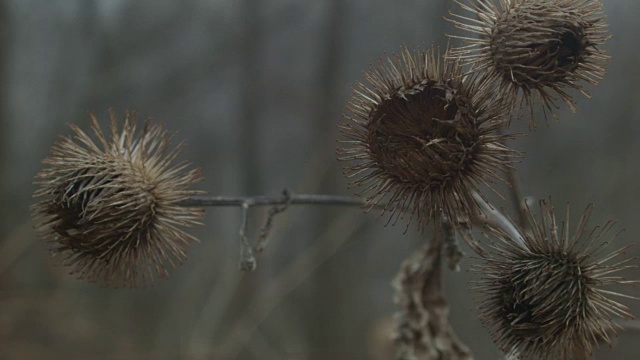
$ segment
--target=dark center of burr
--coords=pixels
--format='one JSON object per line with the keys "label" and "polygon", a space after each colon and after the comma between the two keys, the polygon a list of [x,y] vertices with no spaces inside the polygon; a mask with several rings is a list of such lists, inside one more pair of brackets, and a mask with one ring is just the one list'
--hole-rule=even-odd
{"label": "dark center of burr", "polygon": [[413,88],[381,102],[372,113],[368,129],[368,140],[370,151],[380,167],[398,181],[429,186],[442,186],[460,173],[468,164],[471,153],[469,149],[475,143],[477,134],[475,123],[468,113],[466,106],[467,102],[453,89],[448,86],[430,82]]}

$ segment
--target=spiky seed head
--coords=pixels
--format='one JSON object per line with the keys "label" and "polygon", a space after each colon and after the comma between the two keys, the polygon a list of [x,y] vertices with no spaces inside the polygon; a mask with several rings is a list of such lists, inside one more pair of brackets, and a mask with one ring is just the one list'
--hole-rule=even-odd
{"label": "spiky seed head", "polygon": [[558,97],[568,105],[572,111],[576,111],[574,100],[567,90],[574,89],[589,97],[582,85],[583,81],[595,85],[606,75],[604,68],[609,58],[601,47],[610,38],[602,13],[602,5],[599,0],[500,0],[497,6],[493,0],[469,0],[468,5],[459,0],[455,0],[462,8],[473,14],[468,16],[453,14],[451,20],[458,28],[479,35],[475,37],[451,36],[462,39],[469,45],[451,50],[451,56],[463,59],[464,64],[472,64],[475,71],[483,71],[496,81],[501,92],[514,100],[514,104],[525,105],[532,109],[540,99],[546,114],[550,113],[555,117],[556,101]]}
{"label": "spiky seed head", "polygon": [[494,240],[489,251],[482,255],[484,261],[473,270],[483,276],[475,288],[483,298],[479,306],[480,319],[490,329],[494,341],[503,351],[518,355],[522,359],[581,359],[592,353],[600,341],[609,343],[619,327],[612,318],[632,318],[629,309],[614,298],[633,298],[606,289],[607,285],[632,283],[616,275],[621,271],[635,267],[628,264],[635,259],[622,258],[627,247],[608,253],[606,247],[614,237],[609,233],[615,222],[609,221],[603,227],[587,228],[592,209],[591,204],[582,215],[574,232],[569,231],[569,206],[566,212],[566,219],[558,226],[555,213],[550,201],[541,201],[542,215],[538,218],[527,208],[528,229],[521,229],[524,238],[517,242],[499,229],[492,229]]}
{"label": "spiky seed head", "polygon": [[389,222],[397,220],[406,209],[412,219],[416,215],[421,225],[428,223],[433,216],[440,213],[453,219],[477,206],[469,194],[478,190],[476,185],[490,183],[500,177],[496,174],[506,165],[512,162],[517,153],[501,143],[507,136],[494,133],[506,120],[508,110],[504,102],[486,90],[487,83],[478,77],[462,77],[460,68],[455,61],[443,60],[437,50],[411,52],[404,47],[399,54],[365,73],[368,84],[359,83],[347,107],[346,122],[338,128],[346,139],[338,150],[339,159],[353,162],[343,170],[353,185],[363,189],[358,195],[366,196],[367,210],[384,200],[386,211],[390,212]]}
{"label": "spiky seed head", "polygon": [[51,148],[51,154],[43,162],[44,167],[36,176],[37,189],[34,195],[40,201],[31,208],[37,231],[47,242],[52,253],[62,257],[63,264],[72,268],[71,272],[92,282],[97,281],[107,286],[126,286],[133,287],[151,285],[155,274],[166,278],[167,269],[186,259],[186,246],[196,240],[182,229],[197,224],[202,214],[202,209],[179,206],[180,202],[190,196],[201,192],[189,189],[202,179],[201,170],[187,170],[189,164],[185,162],[174,164],[175,159],[183,145],[172,148],[170,142],[172,135],[150,119],[145,122],[141,130],[137,131],[135,113],[127,112],[123,127],[119,130],[115,111],[110,111],[110,134],[103,133],[95,116],[91,114],[93,138],[78,127],[70,125],[74,137],[64,137]]}

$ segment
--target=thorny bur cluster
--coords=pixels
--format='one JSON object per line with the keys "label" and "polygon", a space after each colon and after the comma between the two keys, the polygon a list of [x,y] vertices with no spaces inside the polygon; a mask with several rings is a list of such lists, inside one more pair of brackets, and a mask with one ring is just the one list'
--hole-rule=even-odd
{"label": "thorny bur cluster", "polygon": [[[365,74],[366,83],[357,84],[341,129],[345,139],[338,151],[342,159],[353,162],[345,168],[345,174],[370,206],[384,203],[392,221],[406,213],[410,219],[416,216],[421,226],[435,221],[436,226],[464,223],[489,204],[482,191],[496,191],[493,184],[505,177],[503,171],[522,155],[504,144],[510,123],[527,109],[533,118],[534,108],[541,104],[545,115],[550,112],[554,117],[558,98],[576,112],[573,99],[567,90],[576,90],[586,95],[583,83],[597,84],[604,75],[604,66],[608,58],[601,46],[609,39],[599,1],[569,0],[454,0],[464,14],[451,13],[449,21],[467,34],[449,36],[464,43],[461,47],[450,47],[443,56],[434,50],[412,52],[403,47],[398,55],[384,60]],[[492,223],[484,230],[491,240],[486,246],[469,243],[483,261],[475,270],[481,277],[474,288],[482,298],[478,312],[499,348],[511,356],[523,359],[570,359],[587,357],[600,342],[611,343],[611,337],[619,327],[612,319],[632,317],[627,307],[617,302],[624,294],[605,290],[603,286],[629,283],[616,274],[631,267],[628,259],[623,259],[624,249],[608,252],[600,245],[613,239],[608,234],[612,223],[592,229],[588,227],[589,207],[574,230],[569,227],[569,214],[563,219],[557,219],[552,204],[544,199],[539,217],[526,208],[526,224],[504,228]],[[430,341],[413,329],[413,355],[405,358],[438,358],[419,348]],[[454,358],[466,358],[467,353],[458,351]],[[407,334],[402,332],[398,336],[406,342]],[[417,314],[426,323],[434,321]],[[448,355],[456,353],[452,345]]]}
{"label": "thorny bur cluster", "polygon": [[[435,229],[450,228],[452,233],[469,234],[469,225],[491,207],[485,192],[497,192],[495,184],[506,181],[505,172],[524,156],[504,143],[517,137],[509,133],[509,125],[527,111],[532,118],[537,107],[557,118],[558,100],[577,111],[569,89],[587,95],[583,83],[596,85],[603,76],[608,57],[602,48],[609,36],[599,0],[454,0],[461,13],[451,13],[448,20],[465,33],[449,36],[462,45],[449,47],[442,53],[436,48],[411,50],[405,47],[365,73],[365,82],[357,84],[340,128],[339,160],[350,162],[344,172],[365,202],[365,209],[383,206],[390,222],[415,220],[420,229],[433,225]],[[181,205],[182,201],[201,192],[190,189],[202,176],[185,163],[172,164],[180,148],[171,149],[167,131],[149,121],[137,132],[134,115],[128,114],[123,128],[118,130],[116,113],[111,112],[111,135],[105,134],[93,117],[93,138],[74,126],[74,137],[65,137],[54,146],[37,178],[36,205],[32,208],[39,232],[54,253],[79,276],[108,285],[133,287],[152,283],[154,275],[165,276],[167,268],[186,259],[186,246],[195,239],[183,230],[197,223],[202,210]],[[523,359],[567,359],[588,357],[601,342],[609,343],[619,326],[613,319],[632,317],[628,308],[614,298],[630,296],[604,289],[607,285],[630,283],[616,274],[633,266],[621,250],[606,251],[613,222],[592,229],[588,223],[592,207],[588,207],[574,228],[569,227],[569,211],[559,220],[549,200],[540,201],[540,215],[527,206],[524,224],[485,222],[484,232],[490,240],[484,244],[468,241],[483,263],[473,270],[481,276],[474,288],[482,298],[477,312],[499,348],[510,356]],[[470,355],[460,345],[465,359]],[[427,271],[422,275],[434,281]]]}

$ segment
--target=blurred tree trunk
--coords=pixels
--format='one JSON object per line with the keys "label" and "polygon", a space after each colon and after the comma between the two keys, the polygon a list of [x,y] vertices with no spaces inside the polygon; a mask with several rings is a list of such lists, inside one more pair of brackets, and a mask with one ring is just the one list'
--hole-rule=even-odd
{"label": "blurred tree trunk", "polygon": [[[346,20],[348,8],[348,2],[337,0],[325,1],[325,21],[322,27],[325,31],[319,43],[321,56],[317,77],[316,107],[311,113],[315,115],[312,121],[313,149],[325,155],[327,161],[334,164],[334,152],[336,135],[335,126],[339,119],[340,113],[338,103],[341,87],[341,65],[344,59],[344,53],[346,26]],[[333,175],[333,171],[328,174]]]}
{"label": "blurred tree trunk", "polygon": [[8,142],[8,122],[7,118],[8,114],[8,69],[8,65],[11,25],[8,13],[8,5],[6,1],[0,1],[0,173],[2,177],[0,180],[0,195],[3,200],[3,204],[0,208],[0,245],[7,234],[9,224],[13,222],[8,205],[12,203],[7,199],[8,194],[6,175],[9,170],[7,167],[7,159],[9,155]]}
{"label": "blurred tree trunk", "polygon": [[239,52],[241,67],[239,81],[241,85],[240,102],[240,156],[243,172],[243,179],[242,192],[247,195],[254,195],[260,192],[262,183],[260,171],[261,167],[258,142],[260,138],[258,118],[259,118],[259,99],[263,90],[262,81],[261,61],[263,58],[261,49],[264,43],[262,19],[260,13],[262,6],[262,2],[258,0],[243,0],[240,10],[243,17],[243,21]]}
{"label": "blurred tree trunk", "polygon": [[[261,173],[260,144],[262,137],[260,133],[260,100],[264,93],[262,63],[266,31],[262,13],[264,2],[257,0],[242,0],[239,7],[241,26],[239,45],[238,60],[240,67],[238,80],[240,84],[239,105],[239,139],[238,150],[240,155],[241,185],[240,191],[245,195],[255,195],[261,193],[263,186],[263,178]],[[263,271],[248,272],[243,273],[235,267],[229,270],[236,272],[233,279],[239,278],[240,283],[235,292],[230,313],[234,314],[232,319],[239,319],[252,299],[259,295],[266,275]],[[249,211],[247,222],[248,238],[252,240],[253,236],[252,230],[256,229],[256,209]]]}
{"label": "blurred tree trunk", "polygon": [[84,95],[78,102],[79,111],[104,111],[105,109],[101,108],[98,101],[103,95],[103,86],[97,79],[102,71],[106,64],[113,64],[113,59],[105,48],[105,36],[97,24],[99,19],[98,8],[97,4],[95,0],[84,0],[80,8],[82,16],[82,40],[87,48],[87,54],[89,63],[87,72],[89,80],[86,84]]}
{"label": "blurred tree trunk", "polygon": [[[322,169],[326,169],[325,173],[318,171],[321,178],[318,191],[325,193],[340,193],[337,184],[339,173],[335,153],[337,133],[335,125],[340,121],[341,87],[341,74],[347,30],[347,21],[349,2],[342,0],[330,0],[325,2],[324,22],[321,28],[324,32],[319,40],[320,56],[316,82],[317,86],[315,108],[310,112],[313,116],[312,121],[312,132],[313,136],[312,151],[319,160],[317,164]],[[332,356],[332,348],[343,347],[342,343],[335,343],[335,339],[346,339],[354,335],[342,333],[347,329],[353,329],[353,326],[346,326],[343,321],[352,322],[357,319],[343,319],[337,315],[347,312],[350,301],[345,298],[345,293],[334,296],[336,286],[340,283],[350,282],[351,271],[345,269],[344,273],[337,279],[333,271],[319,271],[316,276],[314,301],[308,305],[314,307],[306,310],[311,321],[304,322],[311,325],[308,330],[314,343],[313,349],[319,353],[309,355],[313,358],[326,358]],[[336,208],[318,208],[313,235],[319,236],[335,216]]]}

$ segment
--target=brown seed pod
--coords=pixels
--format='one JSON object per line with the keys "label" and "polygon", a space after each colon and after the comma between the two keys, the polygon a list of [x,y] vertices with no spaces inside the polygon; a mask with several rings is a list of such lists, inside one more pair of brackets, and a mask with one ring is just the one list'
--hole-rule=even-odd
{"label": "brown seed pod", "polygon": [[37,231],[46,241],[54,256],[62,256],[63,265],[71,267],[73,273],[92,282],[97,281],[107,286],[127,286],[132,287],[152,285],[154,273],[166,278],[168,265],[172,267],[186,259],[186,246],[195,239],[181,229],[198,223],[203,210],[179,206],[180,202],[190,196],[201,193],[189,188],[202,179],[200,170],[185,171],[189,163],[173,164],[183,145],[171,149],[170,134],[149,118],[140,131],[136,131],[136,114],[127,112],[122,130],[118,129],[116,114],[110,110],[111,138],[100,129],[95,115],[90,115],[96,140],[72,124],[73,137],[64,137],[52,147],[50,156],[43,161],[44,167],[36,177],[37,190],[33,196],[41,200],[31,208]]}
{"label": "brown seed pod", "polygon": [[[471,64],[474,71],[483,71],[498,84],[499,90],[506,96],[510,96],[516,104],[528,106],[533,114],[534,105],[541,99],[546,117],[547,111],[556,117],[555,111],[558,107],[555,102],[558,97],[568,105],[572,111],[576,111],[574,100],[567,90],[574,89],[590,97],[581,84],[582,81],[595,85],[606,75],[604,68],[609,58],[603,51],[602,46],[609,39],[600,1],[596,0],[500,0],[498,5],[492,0],[468,0],[468,5],[459,0],[454,0],[463,9],[473,13],[469,17],[453,14],[451,20],[458,28],[479,35],[475,37],[450,36],[465,41],[468,45],[451,51],[450,56],[462,59],[464,64]],[[532,115],[532,126],[536,125]]]}
{"label": "brown seed pod", "polygon": [[527,208],[529,232],[522,230],[523,238],[518,243],[506,233],[497,229],[491,229],[495,238],[489,252],[481,252],[483,262],[472,270],[482,275],[475,288],[483,297],[479,307],[480,318],[491,331],[493,339],[503,351],[518,355],[520,359],[582,359],[596,348],[599,342],[611,343],[611,338],[620,327],[612,318],[632,318],[628,308],[616,301],[615,297],[628,298],[632,297],[604,289],[608,285],[633,283],[616,275],[621,271],[636,267],[629,264],[636,259],[620,259],[628,247],[607,253],[605,248],[613,238],[609,233],[615,222],[609,221],[603,227],[587,228],[592,209],[591,204],[583,213],[574,231],[570,232],[568,206],[565,220],[558,226],[553,207],[548,201],[540,201],[542,215],[538,218]]}
{"label": "brown seed pod", "polygon": [[513,161],[516,152],[503,145],[502,141],[509,136],[493,133],[506,122],[508,108],[503,101],[486,90],[487,83],[478,77],[462,77],[460,68],[455,61],[443,60],[433,50],[412,52],[404,47],[400,53],[377,68],[371,68],[365,75],[369,85],[359,83],[347,107],[349,114],[343,116],[348,120],[338,128],[346,139],[339,142],[343,144],[338,150],[339,159],[354,162],[343,170],[353,185],[364,189],[358,194],[366,197],[368,210],[385,199],[390,222],[405,210],[418,217],[420,224],[427,224],[436,213],[453,219],[477,207],[469,194],[478,191],[477,185],[489,183],[497,179],[499,170]]}

